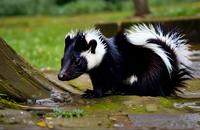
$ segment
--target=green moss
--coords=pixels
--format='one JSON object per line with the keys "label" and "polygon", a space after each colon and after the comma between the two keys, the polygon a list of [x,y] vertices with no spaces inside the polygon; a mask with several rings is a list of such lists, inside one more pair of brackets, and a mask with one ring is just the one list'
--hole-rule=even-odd
{"label": "green moss", "polygon": [[77,89],[81,91],[85,91],[87,89],[92,89],[92,85],[90,83],[86,82],[81,82],[77,80],[72,80],[68,82],[69,84],[70,85]]}
{"label": "green moss", "polygon": [[88,113],[99,112],[107,112],[105,113],[110,112],[118,111],[122,108],[121,107],[118,103],[114,101],[109,98],[108,98],[104,97],[106,98],[97,99],[93,100],[90,104],[84,107],[84,108]]}
{"label": "green moss", "polygon": [[0,98],[0,106],[7,107],[5,108],[10,108],[19,109],[20,107],[18,106],[20,105],[15,102],[15,101],[7,99]]}
{"label": "green moss", "polygon": [[5,123],[4,117],[0,116],[0,123],[3,123],[1,124]]}
{"label": "green moss", "polygon": [[173,106],[173,102],[169,99],[168,98],[160,97],[160,106],[163,107],[168,107],[168,108]]}
{"label": "green moss", "polygon": [[130,111],[133,113],[146,113],[146,111],[145,107],[141,105],[142,106],[137,106],[133,107]]}
{"label": "green moss", "polygon": [[[142,114],[143,113],[161,113],[165,112],[170,113],[184,112],[186,111],[181,109],[177,109],[174,107],[174,103],[181,103],[189,101],[181,98],[165,97],[149,97],[129,96],[109,96],[111,97],[106,97],[98,99],[86,100],[91,103],[89,103],[89,104],[83,107],[82,107],[88,114],[89,115],[93,113],[102,113],[106,114],[113,113],[121,111],[129,113],[134,113],[132,114],[138,113]],[[152,105],[156,107],[155,110],[152,111],[148,110],[148,106],[151,105]]]}

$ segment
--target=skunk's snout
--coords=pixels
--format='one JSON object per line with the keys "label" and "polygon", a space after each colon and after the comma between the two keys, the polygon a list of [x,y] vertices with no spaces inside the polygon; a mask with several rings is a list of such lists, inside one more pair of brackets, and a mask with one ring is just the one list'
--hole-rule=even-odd
{"label": "skunk's snout", "polygon": [[66,80],[67,76],[67,74],[65,73],[59,73],[58,75],[58,79],[62,81]]}

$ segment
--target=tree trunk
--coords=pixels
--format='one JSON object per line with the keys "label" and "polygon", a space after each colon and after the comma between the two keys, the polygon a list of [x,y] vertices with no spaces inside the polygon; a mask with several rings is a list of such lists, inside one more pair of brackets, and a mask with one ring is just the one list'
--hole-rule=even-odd
{"label": "tree trunk", "polygon": [[37,99],[48,98],[50,95],[51,90],[55,89],[60,90],[61,90],[58,85],[52,82],[46,78],[38,71],[26,62],[25,62],[23,58],[18,55],[17,54],[12,48],[7,45],[5,41],[0,38],[0,93],[2,93],[6,94],[11,97],[21,101],[25,101],[28,99]]}
{"label": "tree trunk", "polygon": [[148,0],[133,0],[133,2],[135,10],[135,16],[144,16],[149,14],[150,13],[148,4]]}

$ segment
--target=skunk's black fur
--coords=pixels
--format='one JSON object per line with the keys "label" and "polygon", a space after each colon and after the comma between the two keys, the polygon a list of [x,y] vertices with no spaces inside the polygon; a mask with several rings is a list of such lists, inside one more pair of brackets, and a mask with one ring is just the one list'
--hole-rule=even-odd
{"label": "skunk's black fur", "polygon": [[[159,27],[153,27],[153,25],[138,25],[129,30],[124,32],[120,32],[115,36],[109,39],[104,37],[100,32],[95,30],[83,32],[74,32],[66,37],[66,43],[64,56],[62,62],[62,67],[58,77],[61,80],[69,80],[75,78],[84,73],[88,73],[91,79],[93,86],[93,90],[87,90],[83,96],[87,98],[100,97],[109,94],[132,94],[146,96],[167,96],[173,94],[180,89],[177,88],[184,86],[184,81],[191,78],[191,75],[187,67],[189,65],[188,55],[182,56],[187,60],[182,60],[179,51],[182,50],[189,54],[186,42],[179,33],[166,33],[165,35]],[[144,41],[139,38],[144,36]],[[137,38],[138,43],[134,43]],[[90,35],[91,32],[95,35]]]}

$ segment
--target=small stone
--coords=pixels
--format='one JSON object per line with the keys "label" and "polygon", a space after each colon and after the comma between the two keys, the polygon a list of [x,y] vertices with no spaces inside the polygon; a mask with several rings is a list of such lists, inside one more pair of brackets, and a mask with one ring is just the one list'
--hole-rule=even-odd
{"label": "small stone", "polygon": [[11,124],[18,124],[18,122],[15,117],[12,117],[8,119],[8,123]]}
{"label": "small stone", "polygon": [[50,96],[53,101],[61,103],[67,103],[72,102],[72,99],[69,93],[66,92],[64,93],[56,90],[52,90],[51,95]]}
{"label": "small stone", "polygon": [[36,104],[47,106],[52,107],[56,107],[60,105],[61,104],[54,101],[50,98],[45,98],[47,99],[42,99],[36,100]]}
{"label": "small stone", "polygon": [[27,104],[31,105],[35,103],[34,102],[32,99],[27,99]]}
{"label": "small stone", "polygon": [[47,127],[51,129],[54,128],[54,124],[53,121],[50,121],[47,123]]}
{"label": "small stone", "polygon": [[33,125],[35,123],[33,121],[29,120],[29,122],[28,120],[26,124],[29,125]]}
{"label": "small stone", "polygon": [[109,120],[114,121],[118,120],[117,119],[113,117],[110,117]]}
{"label": "small stone", "polygon": [[124,124],[113,124],[113,126],[117,128],[121,128],[124,127]]}
{"label": "small stone", "polygon": [[145,107],[147,112],[154,112],[158,110],[158,108],[156,104],[147,104],[146,107]]}

